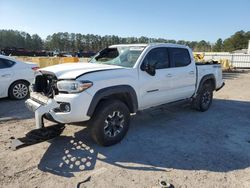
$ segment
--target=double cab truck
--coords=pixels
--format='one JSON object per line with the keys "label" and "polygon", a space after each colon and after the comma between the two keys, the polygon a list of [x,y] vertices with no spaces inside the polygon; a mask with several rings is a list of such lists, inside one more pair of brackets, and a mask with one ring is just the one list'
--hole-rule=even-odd
{"label": "double cab truck", "polygon": [[25,102],[27,107],[35,113],[36,128],[44,128],[43,118],[62,124],[68,124],[78,122],[85,122],[90,128],[90,132],[95,142],[103,146],[109,146],[117,143],[123,139],[128,130],[130,122],[130,115],[142,110],[168,103],[182,100],[186,100],[190,102],[192,107],[202,112],[208,110],[212,102],[213,96],[213,92],[218,90],[223,87],[224,83],[222,77],[221,65],[214,62],[197,64],[193,58],[192,51],[189,47],[183,45],[160,43],[155,44],[143,44],[113,45],[100,51],[87,63],[72,63],[52,66],[40,69],[37,72],[34,82],[31,86],[30,98]]}

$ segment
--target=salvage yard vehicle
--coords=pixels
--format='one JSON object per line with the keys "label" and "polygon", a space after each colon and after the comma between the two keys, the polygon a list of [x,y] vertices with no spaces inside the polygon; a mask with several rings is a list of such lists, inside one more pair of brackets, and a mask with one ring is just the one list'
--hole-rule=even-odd
{"label": "salvage yard vehicle", "polygon": [[117,143],[122,140],[129,129],[130,115],[142,110],[168,103],[183,100],[187,100],[191,102],[193,108],[203,112],[209,109],[213,98],[213,91],[216,91],[223,87],[224,83],[222,77],[221,65],[214,62],[210,64],[196,64],[190,48],[182,45],[172,44],[152,44],[114,45],[104,49],[98,53],[91,59],[89,63],[81,63],[57,65],[41,69],[37,73],[34,84],[31,87],[30,99],[26,100],[26,106],[35,113],[36,127],[40,128],[44,127],[43,118],[63,124],[78,122],[85,122],[89,126],[92,137],[96,143],[105,146],[109,146]]}
{"label": "salvage yard vehicle", "polygon": [[0,55],[0,98],[6,97],[10,96],[9,97],[13,99],[20,100],[26,98],[29,94],[29,87],[30,83],[32,83],[35,77],[34,75],[35,71],[38,67],[36,64],[32,63],[25,63],[14,59],[7,56]]}

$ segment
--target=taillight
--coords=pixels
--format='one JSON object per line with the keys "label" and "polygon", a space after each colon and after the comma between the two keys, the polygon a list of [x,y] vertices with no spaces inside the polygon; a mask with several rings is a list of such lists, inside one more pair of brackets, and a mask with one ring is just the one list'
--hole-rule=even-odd
{"label": "taillight", "polygon": [[41,67],[32,67],[32,70],[35,71],[39,69]]}

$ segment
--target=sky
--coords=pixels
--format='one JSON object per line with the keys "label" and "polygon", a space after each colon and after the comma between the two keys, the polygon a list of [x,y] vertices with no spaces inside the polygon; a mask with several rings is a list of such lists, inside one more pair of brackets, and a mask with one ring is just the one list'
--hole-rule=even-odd
{"label": "sky", "polygon": [[109,35],[117,35],[121,37],[138,37],[143,36],[155,38],[196,41],[204,40],[214,42],[219,38],[225,39],[229,37],[239,30],[250,31],[250,0],[0,0],[0,29],[10,29],[24,31],[33,34],[37,33],[44,39],[49,35],[58,32],[71,32],[84,34]]}

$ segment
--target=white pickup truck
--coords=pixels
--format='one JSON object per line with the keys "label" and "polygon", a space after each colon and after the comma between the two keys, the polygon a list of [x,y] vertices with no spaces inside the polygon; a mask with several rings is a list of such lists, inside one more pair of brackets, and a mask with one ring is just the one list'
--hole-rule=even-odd
{"label": "white pickup truck", "polygon": [[181,100],[189,100],[194,108],[202,112],[208,110],[212,102],[213,95],[213,91],[218,90],[223,87],[224,83],[222,77],[222,72],[220,64],[215,63],[205,64],[196,64],[192,54],[191,49],[186,46],[174,44],[134,44],[132,45],[113,45],[99,52],[87,63],[62,64],[40,69],[37,73],[34,83],[31,87],[30,99],[26,100],[26,106],[31,110],[35,112],[36,126],[38,129],[44,127],[43,118],[63,124],[78,122],[86,122],[90,128],[93,139],[99,144],[105,146],[113,145],[122,140],[129,128],[130,114],[134,114],[139,111],[152,107]]}

